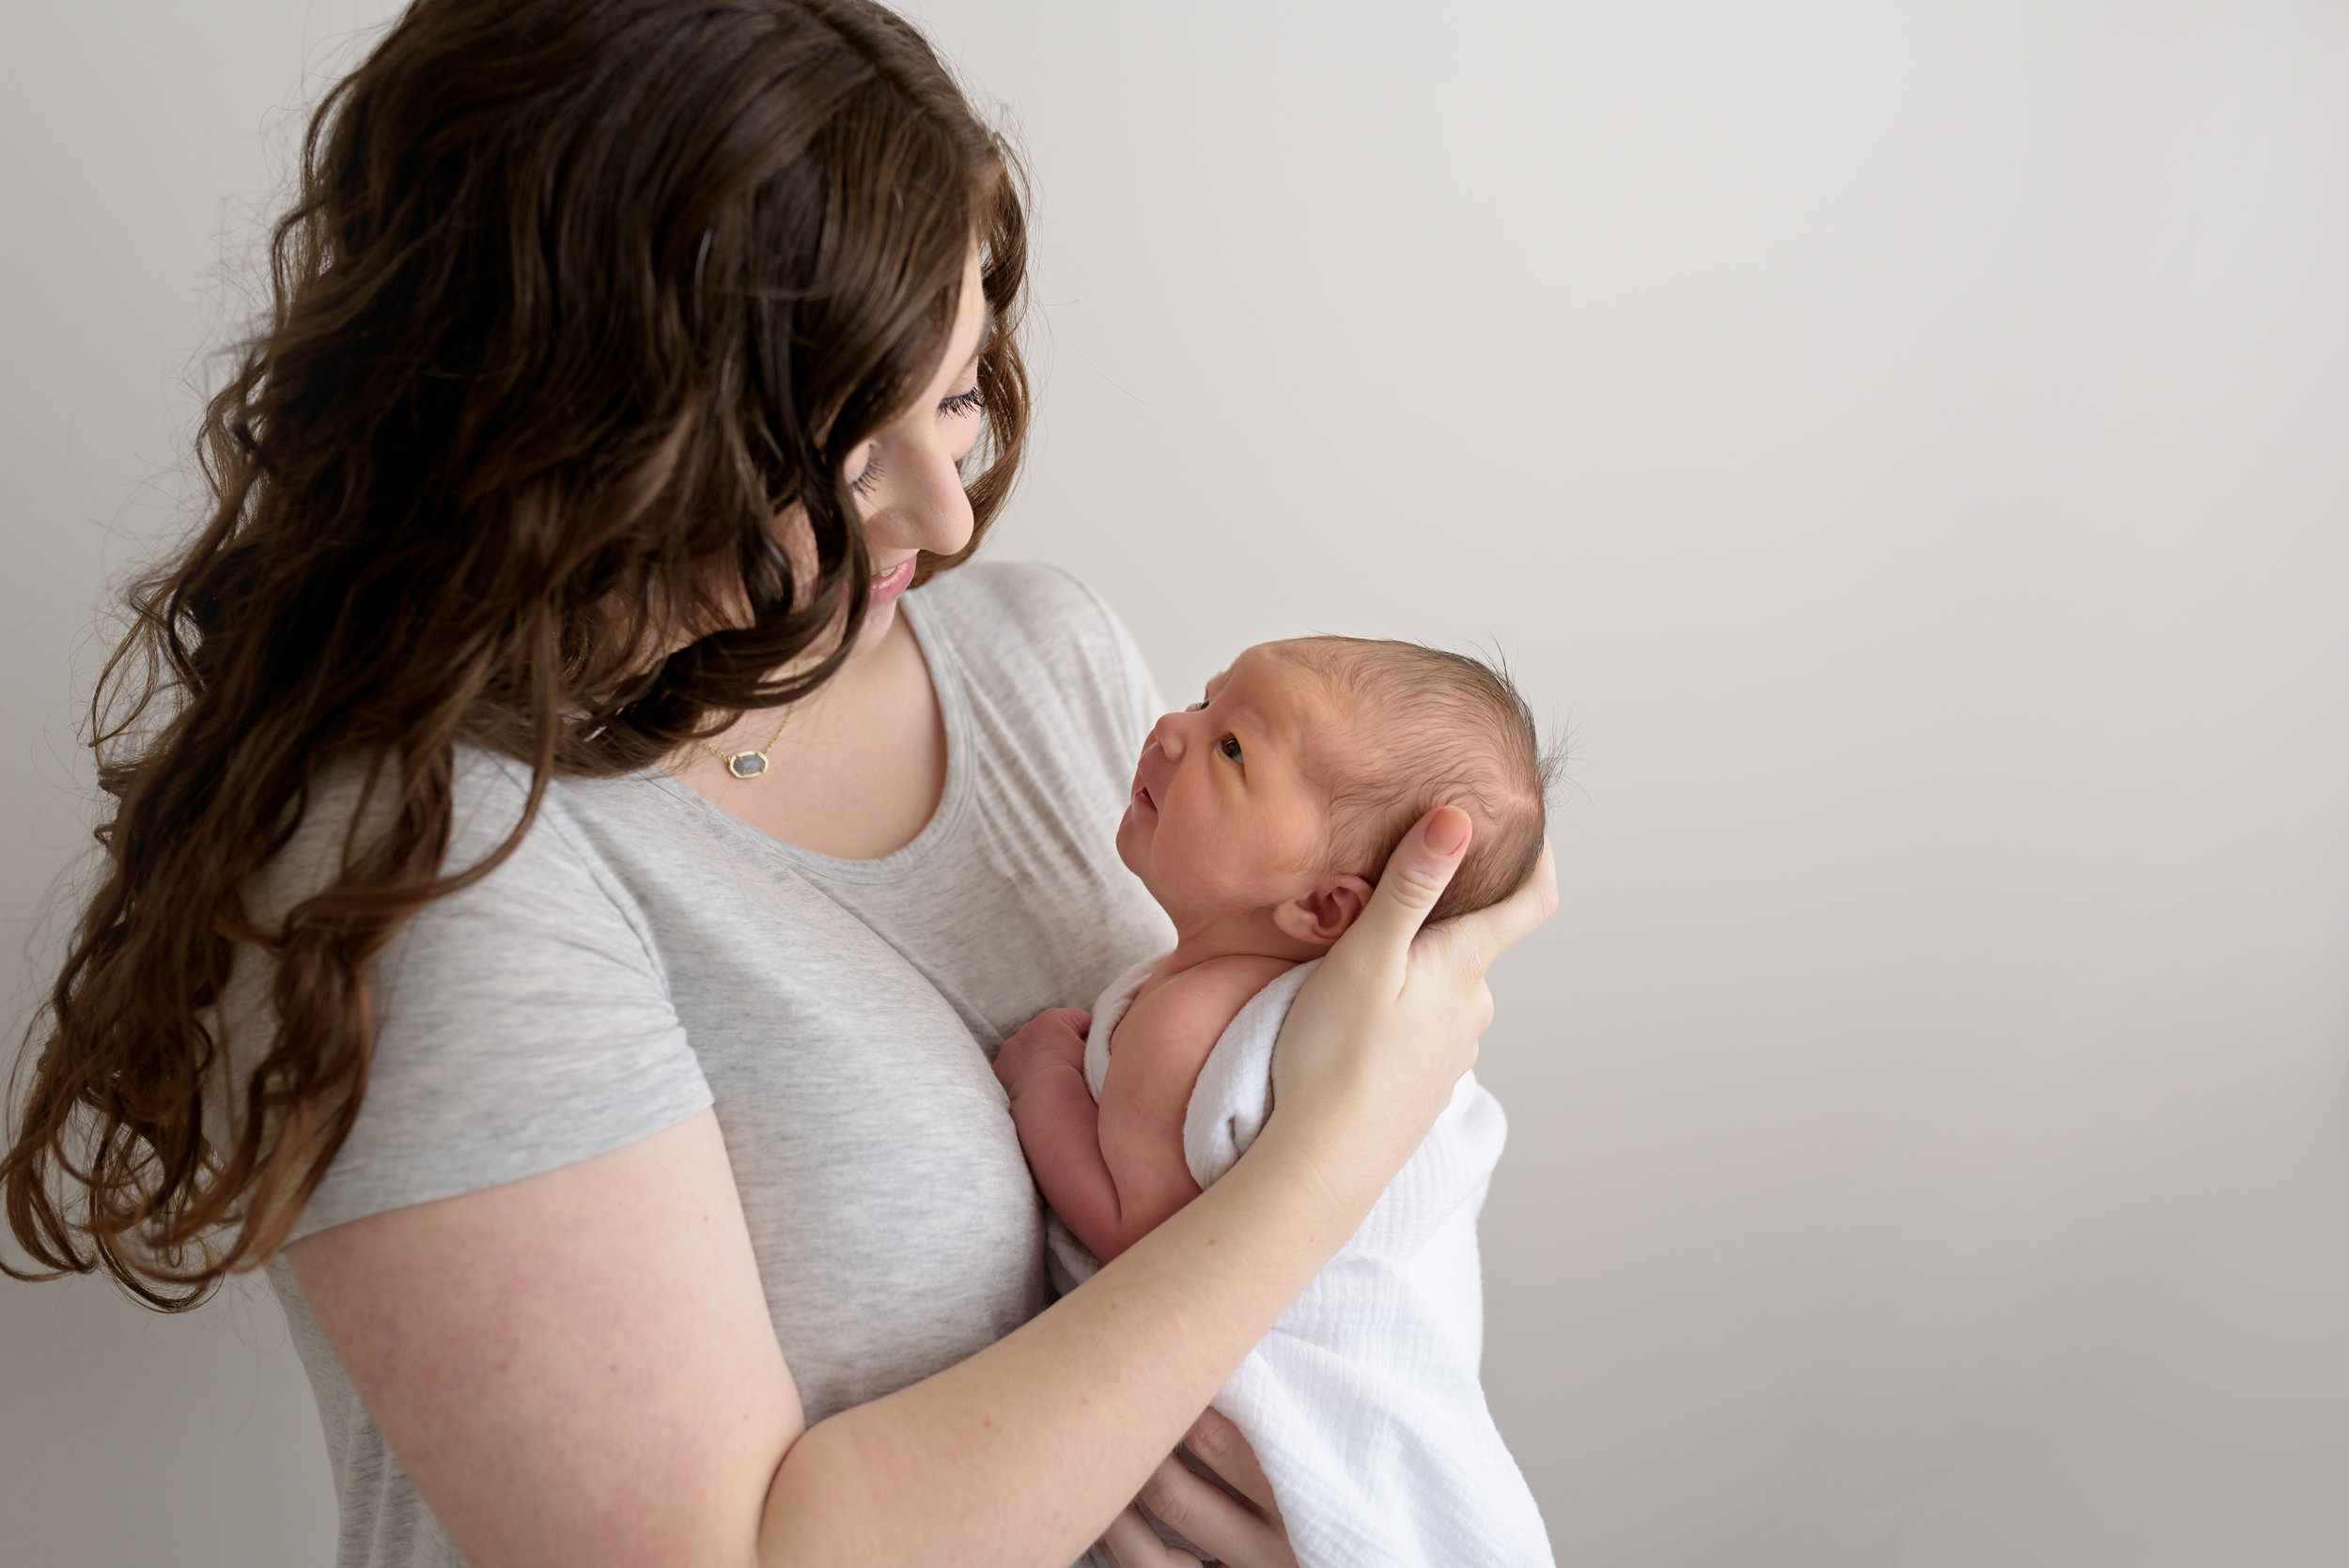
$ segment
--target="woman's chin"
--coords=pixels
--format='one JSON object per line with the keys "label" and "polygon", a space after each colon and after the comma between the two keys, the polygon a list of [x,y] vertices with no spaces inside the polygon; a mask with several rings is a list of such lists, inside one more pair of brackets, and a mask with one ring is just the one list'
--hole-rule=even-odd
{"label": "woman's chin", "polygon": [[896,615],[896,600],[893,598],[887,601],[869,605],[850,658],[868,653],[878,647],[887,637],[894,626]]}

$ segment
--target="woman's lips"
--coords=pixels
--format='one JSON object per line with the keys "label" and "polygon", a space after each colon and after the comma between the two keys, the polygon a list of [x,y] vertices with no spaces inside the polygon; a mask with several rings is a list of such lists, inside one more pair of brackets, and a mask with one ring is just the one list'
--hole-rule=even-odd
{"label": "woman's lips", "polygon": [[890,602],[906,591],[910,584],[916,569],[918,556],[910,556],[895,566],[872,578],[871,599],[876,605]]}

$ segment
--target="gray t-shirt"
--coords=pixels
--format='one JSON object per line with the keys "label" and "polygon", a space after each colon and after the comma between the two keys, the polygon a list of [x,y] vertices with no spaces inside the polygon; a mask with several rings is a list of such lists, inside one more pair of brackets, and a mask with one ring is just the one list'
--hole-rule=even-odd
{"label": "gray t-shirt", "polygon": [[[1130,637],[1090,590],[1051,567],[974,565],[903,598],[945,716],[948,781],[935,816],[911,845],[878,861],[833,860],[775,841],[661,773],[554,783],[515,855],[477,885],[420,911],[381,959],[377,1051],[360,1118],[293,1234],[545,1172],[628,1144],[715,1104],[778,1337],[811,1423],[963,1359],[1027,1320],[1046,1300],[1040,1205],[989,1060],[1001,1039],[1044,1007],[1086,1004],[1119,970],[1172,942],[1165,918],[1117,860],[1112,834],[1158,696]],[[460,1560],[385,1446],[280,1258],[269,1270],[319,1401],[341,1509],[340,1568],[445,1568]],[[472,749],[459,754],[451,867],[474,863],[518,821],[528,775],[521,765]],[[338,838],[351,798],[330,787],[272,872],[279,893]]]}

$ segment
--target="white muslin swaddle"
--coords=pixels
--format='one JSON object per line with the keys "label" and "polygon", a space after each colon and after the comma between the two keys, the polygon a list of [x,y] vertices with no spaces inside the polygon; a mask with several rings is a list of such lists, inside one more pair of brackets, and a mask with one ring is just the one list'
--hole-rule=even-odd
{"label": "white muslin swaddle", "polygon": [[[1269,1480],[1301,1568],[1555,1568],[1535,1501],[1493,1423],[1481,1389],[1482,1294],[1476,1220],[1506,1134],[1500,1104],[1470,1074],[1361,1228],[1245,1359],[1213,1402],[1249,1439]],[[1188,1107],[1183,1141],[1190,1172],[1204,1188],[1225,1172],[1253,1140],[1270,1111],[1272,1048],[1286,1012],[1315,963],[1286,971],[1241,1008],[1207,1057]],[[1115,981],[1095,1006],[1083,1066],[1097,1101],[1106,1077],[1110,1035],[1151,966],[1143,963]],[[1048,1224],[1052,1277],[1064,1294],[1101,1265],[1054,1216]]]}

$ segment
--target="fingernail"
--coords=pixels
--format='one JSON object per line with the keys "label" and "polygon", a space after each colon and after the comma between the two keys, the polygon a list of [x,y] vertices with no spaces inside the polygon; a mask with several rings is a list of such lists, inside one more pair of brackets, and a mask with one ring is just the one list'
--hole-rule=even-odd
{"label": "fingernail", "polygon": [[1424,832],[1424,839],[1429,847],[1439,855],[1447,857],[1459,853],[1469,840],[1471,824],[1466,814],[1454,808],[1445,807],[1439,809],[1431,815]]}

